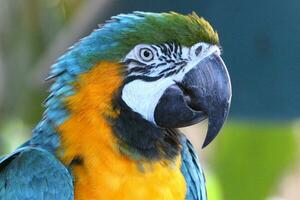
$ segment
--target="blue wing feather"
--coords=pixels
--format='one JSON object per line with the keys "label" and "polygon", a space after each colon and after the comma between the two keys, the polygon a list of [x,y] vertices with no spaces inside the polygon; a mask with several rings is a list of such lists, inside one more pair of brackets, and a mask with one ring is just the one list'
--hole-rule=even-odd
{"label": "blue wing feather", "polygon": [[40,148],[32,147],[21,147],[11,154],[1,159],[0,164],[0,199],[19,200],[61,200],[73,200],[74,197],[73,192],[73,183],[72,176],[64,165],[51,154],[47,151]]}
{"label": "blue wing feather", "polygon": [[205,178],[200,165],[198,157],[195,150],[189,140],[184,136],[182,136],[182,153],[181,151],[182,158],[182,162],[181,171],[185,178],[187,186],[187,189],[186,200],[207,200],[207,197],[205,185]]}

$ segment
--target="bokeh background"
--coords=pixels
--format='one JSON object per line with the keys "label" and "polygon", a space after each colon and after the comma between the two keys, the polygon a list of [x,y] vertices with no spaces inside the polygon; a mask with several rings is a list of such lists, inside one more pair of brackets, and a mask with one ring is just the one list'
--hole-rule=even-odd
{"label": "bokeh background", "polygon": [[0,0],[0,154],[6,154],[28,139],[32,129],[41,117],[43,109],[41,102],[47,95],[48,83],[43,81],[51,64],[70,46],[80,38],[88,34],[112,15],[130,12],[136,10],[157,12],[166,11],[175,11],[186,14],[194,11],[209,20],[218,32],[224,50],[223,57],[232,78],[233,92],[232,107],[229,119],[222,132],[213,143],[203,150],[200,148],[207,126],[206,122],[184,129],[198,149],[206,175],[210,200],[300,200],[300,123],[298,119],[300,115],[300,92],[299,88],[300,78],[300,0],[253,0],[249,1],[229,0],[191,0],[187,1],[173,0],[71,0]]}

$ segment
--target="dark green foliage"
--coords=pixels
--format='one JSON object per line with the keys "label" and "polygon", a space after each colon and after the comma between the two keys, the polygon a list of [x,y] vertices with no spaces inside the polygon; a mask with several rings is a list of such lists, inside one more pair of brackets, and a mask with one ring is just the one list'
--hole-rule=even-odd
{"label": "dark green foliage", "polygon": [[280,125],[264,123],[229,123],[222,132],[223,132],[213,145],[215,145],[214,154],[209,157],[212,161],[215,171],[221,182],[223,194],[225,200],[265,200],[272,192],[283,173],[291,163],[295,160],[297,149],[295,137],[289,124],[280,124]]}

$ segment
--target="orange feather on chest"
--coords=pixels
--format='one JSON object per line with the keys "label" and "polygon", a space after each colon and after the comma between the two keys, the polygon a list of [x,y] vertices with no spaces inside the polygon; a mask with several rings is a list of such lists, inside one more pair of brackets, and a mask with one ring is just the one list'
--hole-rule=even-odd
{"label": "orange feather on chest", "polygon": [[184,199],[186,191],[186,187],[184,178],[180,171],[181,159],[179,155],[174,161],[156,162],[145,162],[138,163],[130,158],[120,153],[118,143],[105,116],[114,117],[118,117],[118,112],[112,110],[111,101],[115,91],[122,85],[121,65],[107,62],[103,62],[92,68],[89,72],[78,77],[78,82],[75,86],[76,90],[76,94],[66,99],[66,103],[70,113],[69,117],[58,129],[61,139],[61,146],[57,152],[60,158],[65,165],[69,165],[74,158],[78,157],[82,158],[82,164],[73,166],[72,169],[75,182],[75,200],[84,200],[117,199],[131,200],[140,199],[154,199],[167,200]]}

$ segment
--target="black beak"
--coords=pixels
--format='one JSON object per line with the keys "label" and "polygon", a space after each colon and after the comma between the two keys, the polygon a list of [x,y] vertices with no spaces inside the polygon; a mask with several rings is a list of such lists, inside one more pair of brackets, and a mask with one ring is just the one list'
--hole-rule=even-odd
{"label": "black beak", "polygon": [[157,125],[166,128],[176,128],[186,126],[197,123],[208,117],[208,128],[206,137],[204,142],[203,147],[207,146],[217,135],[222,127],[227,117],[229,111],[232,92],[231,89],[231,85],[229,75],[225,65],[220,56],[216,54],[212,54],[199,62],[189,71],[185,75],[181,81],[177,82],[166,90],[156,107],[154,115]]}

